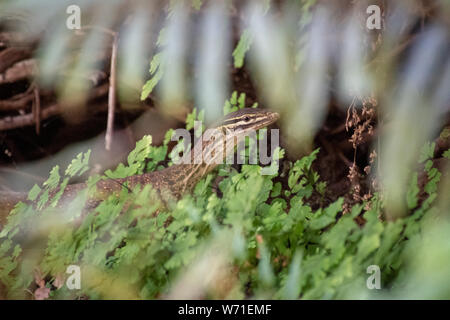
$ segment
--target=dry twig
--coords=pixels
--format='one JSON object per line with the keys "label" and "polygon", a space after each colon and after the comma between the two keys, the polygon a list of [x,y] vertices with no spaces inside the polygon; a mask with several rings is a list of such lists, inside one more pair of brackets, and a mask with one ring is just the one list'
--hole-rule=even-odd
{"label": "dry twig", "polygon": [[[0,131],[4,131],[22,127],[32,125],[36,123],[36,119],[33,112],[27,114],[15,116],[10,116],[0,119]],[[47,119],[53,116],[61,114],[63,111],[63,107],[56,103],[41,109],[40,116],[40,121]],[[108,91],[109,84],[105,84],[94,89],[90,95],[89,99],[92,100],[104,96]],[[104,105],[96,106],[93,112],[104,111]]]}
{"label": "dry twig", "polygon": [[32,113],[34,114],[35,125],[36,133],[38,136],[40,132],[40,126],[41,108],[40,97],[39,93],[39,89],[36,87],[35,86],[34,93],[34,98],[33,109]]}
{"label": "dry twig", "polygon": [[114,127],[114,117],[116,101],[116,71],[117,55],[118,39],[117,34],[113,34],[113,42],[111,59],[110,74],[109,88],[108,103],[108,111],[107,126],[105,140],[105,150],[111,150],[112,139]]}
{"label": "dry twig", "polygon": [[81,33],[85,30],[97,30],[106,34],[110,35],[112,38],[112,47],[110,67],[110,79],[109,83],[108,104],[108,108],[107,125],[105,139],[105,149],[109,151],[111,148],[113,134],[114,128],[114,119],[116,100],[116,72],[117,58],[118,40],[118,36],[117,32],[107,28],[98,26],[88,25],[82,28]]}

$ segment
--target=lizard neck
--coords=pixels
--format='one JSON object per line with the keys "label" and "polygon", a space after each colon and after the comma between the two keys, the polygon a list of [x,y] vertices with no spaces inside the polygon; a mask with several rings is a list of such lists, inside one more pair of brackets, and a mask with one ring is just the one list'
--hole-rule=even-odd
{"label": "lizard neck", "polygon": [[209,173],[215,169],[218,165],[224,163],[227,157],[234,154],[234,148],[238,142],[237,136],[230,131],[220,130],[215,129],[205,133],[195,145],[193,149],[186,156],[181,163],[174,165],[167,169],[170,169],[172,177],[179,177],[179,188],[182,194],[193,189],[198,182]]}

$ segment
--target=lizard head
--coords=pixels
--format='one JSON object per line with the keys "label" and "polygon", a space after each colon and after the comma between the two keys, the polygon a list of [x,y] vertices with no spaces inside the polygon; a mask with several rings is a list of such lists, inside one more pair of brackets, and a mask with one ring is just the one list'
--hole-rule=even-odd
{"label": "lizard head", "polygon": [[202,141],[202,154],[198,154],[194,153],[194,159],[198,162],[205,161],[210,164],[213,162],[221,163],[225,157],[234,153],[234,147],[247,136],[256,138],[256,131],[270,125],[279,119],[279,113],[266,110],[253,108],[244,108],[229,114],[217,125],[205,131]]}
{"label": "lizard head", "polygon": [[223,130],[224,128],[226,132],[233,132],[237,135],[244,135],[250,131],[260,129],[270,125],[279,119],[279,115],[278,113],[262,109],[252,108],[244,108],[237,111],[231,113],[226,116],[221,123],[218,128]]}

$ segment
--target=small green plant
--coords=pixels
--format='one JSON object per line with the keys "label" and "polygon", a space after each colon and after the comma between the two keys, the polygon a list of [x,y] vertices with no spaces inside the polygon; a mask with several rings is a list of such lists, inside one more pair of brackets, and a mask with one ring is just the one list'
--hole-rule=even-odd
{"label": "small green plant", "polygon": [[[228,298],[313,299],[377,297],[377,293],[369,292],[365,284],[368,266],[375,265],[381,269],[383,288],[394,287],[406,281],[401,271],[410,257],[410,239],[421,235],[427,217],[433,217],[441,172],[434,168],[432,161],[434,146],[430,144],[424,147],[420,161],[424,164],[426,179],[422,194],[418,184],[418,173],[413,173],[406,199],[411,215],[394,221],[383,221],[383,198],[377,193],[366,203],[354,205],[348,214],[343,215],[343,198],[314,210],[308,202],[314,192],[324,196],[326,185],[312,166],[319,149],[293,163],[288,162],[287,184],[277,181],[278,175],[260,175],[260,165],[243,164],[239,170],[225,164],[199,182],[192,193],[167,208],[155,200],[155,191],[149,185],[131,190],[125,187],[118,196],[111,196],[86,212],[84,203],[100,179],[119,178],[160,169],[164,160],[170,160],[168,152],[169,131],[162,146],[151,146],[151,137],[146,136],[136,143],[136,147],[128,156],[127,163],[90,178],[85,189],[61,210],[58,201],[70,178],[87,172],[90,152],[78,155],[61,176],[58,166],[52,169],[46,182],[31,189],[27,198],[34,204],[19,203],[9,217],[8,223],[0,233],[0,283],[6,288],[9,298],[28,298],[32,297],[61,299],[87,297],[92,299],[115,298],[153,299],[172,294],[173,288],[205,259],[212,266],[220,262],[229,285],[223,286],[223,274],[210,271],[217,278],[202,289],[202,298]],[[80,290],[71,290],[63,283],[68,265],[80,265],[82,277]],[[234,93],[224,106],[225,114],[245,105],[245,95]],[[192,129],[194,121],[203,117],[194,110],[188,117],[186,127]],[[212,245],[218,246],[212,251],[222,253],[224,257],[209,258]],[[278,149],[277,158],[284,157],[284,150]],[[203,276],[193,281],[202,284]],[[37,293],[45,287],[45,294]],[[220,241],[225,234],[227,241]]]}
{"label": "small green plant", "polygon": [[[234,112],[245,107],[246,107],[246,95],[245,93],[241,93],[240,92],[239,97],[237,92],[235,90],[232,94],[230,99],[226,100],[223,110],[224,115]],[[258,103],[254,103],[251,107],[252,108],[256,108],[258,107]]]}

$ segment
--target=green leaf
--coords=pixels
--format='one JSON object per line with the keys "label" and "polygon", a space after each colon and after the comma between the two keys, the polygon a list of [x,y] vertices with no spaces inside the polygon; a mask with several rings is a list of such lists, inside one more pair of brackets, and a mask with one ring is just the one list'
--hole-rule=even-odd
{"label": "green leaf", "polygon": [[163,143],[164,145],[168,145],[171,140],[172,137],[175,131],[172,128],[170,129],[166,132],[165,137]]}
{"label": "green leaf", "polygon": [[[427,175],[428,181],[424,188],[425,192],[430,196],[436,193],[438,189],[438,185],[440,180],[441,174],[438,170],[437,168],[429,168],[431,169],[427,170]],[[431,160],[427,160],[430,161],[431,163]]]}
{"label": "green leaf", "polygon": [[135,164],[137,164],[142,165],[144,161],[148,158],[150,153],[152,141],[152,137],[149,135],[145,135],[142,139],[137,142],[135,147],[134,150],[132,150],[127,158],[128,165],[131,166]]}
{"label": "green leaf", "polygon": [[305,156],[301,159],[296,161],[293,167],[291,168],[288,179],[288,185],[292,192],[296,193],[302,189],[306,185],[308,181],[306,178],[306,176],[310,171],[313,162],[316,158],[319,149],[315,149],[309,156]]}
{"label": "green leaf", "polygon": [[[197,110],[198,109],[194,108],[191,113],[188,114],[186,118],[186,129],[189,130],[194,129],[195,123],[195,121],[199,121],[203,122],[204,120],[204,110],[201,110],[197,115]],[[201,132],[195,132],[196,136],[199,137],[202,133],[204,129],[202,125],[201,131],[200,129],[199,131]]]}
{"label": "green leaf", "polygon": [[249,50],[253,41],[253,38],[248,29],[245,29],[242,33],[239,41],[234,51],[233,52],[234,64],[235,68],[241,68],[244,64],[245,55]]}
{"label": "green leaf", "polygon": [[45,190],[40,196],[38,201],[37,206],[39,210],[43,209],[45,205],[48,201],[49,197],[49,190]]}
{"label": "green leaf", "polygon": [[61,184],[59,189],[57,193],[55,194],[54,195],[51,200],[51,206],[55,208],[59,200],[63,194],[68,184],[69,180],[69,178],[65,178]]}
{"label": "green leaf", "polygon": [[29,192],[28,195],[28,200],[35,201],[37,197],[41,191],[42,190],[39,186],[35,184]]}
{"label": "green leaf", "polygon": [[278,183],[275,183],[271,193],[271,197],[277,197],[281,194],[281,190],[282,186],[280,182],[276,182]]}
{"label": "green leaf", "polygon": [[429,159],[432,159],[434,155],[435,146],[435,142],[431,143],[430,142],[426,142],[422,148],[420,154],[419,159],[419,163],[422,163]]}
{"label": "green leaf", "polygon": [[[237,91],[233,91],[233,92],[229,100],[225,101],[224,108],[223,106],[223,111],[224,115],[226,115],[232,112],[234,112],[240,109],[245,108],[246,94],[242,92],[238,97],[238,95]],[[253,108],[256,105],[254,104]]]}
{"label": "green leaf", "polygon": [[[328,226],[336,221],[336,216],[338,212],[342,211],[343,199],[344,198],[340,198],[325,209],[322,214],[318,214],[317,212],[314,218],[310,223],[309,227],[313,230],[320,230]],[[320,217],[316,218],[317,214]]]}
{"label": "green leaf", "polygon": [[237,104],[237,93],[238,92],[234,91],[231,96],[230,101],[230,103],[234,106],[238,105]]}
{"label": "green leaf", "polygon": [[55,166],[50,172],[50,176],[49,176],[48,180],[43,183],[44,186],[48,186],[51,189],[53,189],[57,187],[59,183],[60,179],[59,170],[59,166]]}
{"label": "green leaf", "polygon": [[246,95],[245,93],[241,93],[239,97],[237,102],[239,109],[241,109],[245,107]]}
{"label": "green leaf", "polygon": [[[150,71],[151,77],[143,86],[140,99],[142,101],[146,99],[150,94],[162,78],[164,71],[164,52],[160,52],[155,54],[152,59],[150,63]],[[164,33],[161,29],[160,38],[162,39]],[[159,40],[159,42],[164,42],[161,40]]]}
{"label": "green leaf", "polygon": [[446,150],[443,154],[443,157],[449,159],[450,161],[450,149]]}
{"label": "green leaf", "polygon": [[79,153],[77,156],[66,169],[65,174],[69,176],[70,177],[74,177],[75,175],[79,175],[79,176],[86,172],[89,168],[88,163],[89,163],[89,159],[91,152],[91,150],[87,151],[89,152],[83,153]]}
{"label": "green leaf", "polygon": [[410,184],[406,195],[407,199],[407,205],[409,209],[412,209],[416,207],[418,203],[418,195],[420,191],[419,187],[418,186],[418,174],[416,173],[415,172],[411,178]]}

